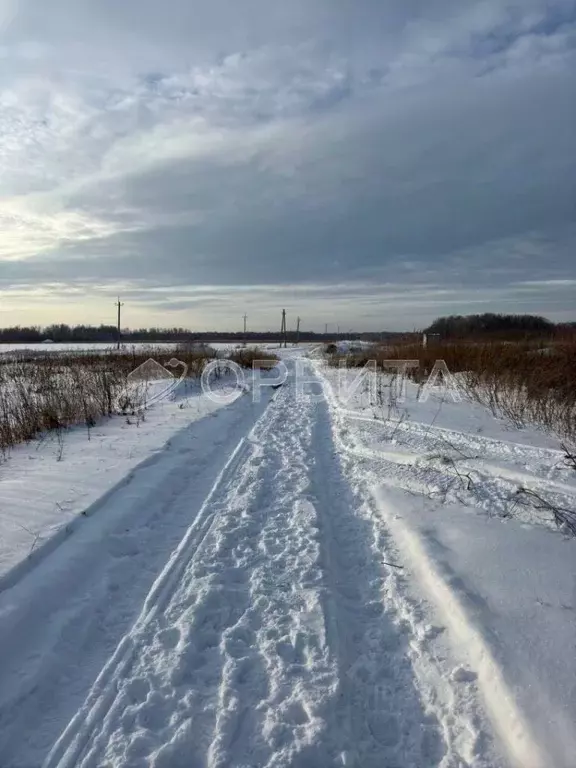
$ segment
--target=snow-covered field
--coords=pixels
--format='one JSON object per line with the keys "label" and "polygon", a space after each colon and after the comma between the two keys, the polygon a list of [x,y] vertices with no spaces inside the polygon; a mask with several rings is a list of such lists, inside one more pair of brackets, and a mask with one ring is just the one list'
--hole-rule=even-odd
{"label": "snow-covered field", "polygon": [[[72,343],[38,343],[27,344],[23,343],[15,344],[0,344],[0,353],[31,351],[46,353],[53,352],[106,352],[116,350],[116,344],[113,343],[87,342]],[[127,344],[122,345],[121,349],[131,351],[133,346],[140,348],[150,346],[166,348],[174,348],[178,344],[167,342],[159,342],[161,343],[151,345],[147,343]]]}
{"label": "snow-covered field", "polygon": [[[116,351],[117,347],[115,343],[84,342],[80,343],[50,343],[28,344],[0,344],[0,356],[4,353],[25,352],[29,351],[47,353],[53,353],[73,352],[77,353],[112,352]],[[120,351],[131,353],[133,349],[175,349],[180,345],[175,342],[130,342],[121,345]],[[208,345],[217,350],[226,350],[233,349],[240,344],[235,343],[215,342]],[[259,346],[269,346],[267,343]]]}
{"label": "snow-covered field", "polygon": [[314,356],[298,363],[304,349],[282,351],[289,376],[282,388],[263,388],[259,402],[237,389],[227,405],[215,404],[194,387],[152,407],[139,425],[117,418],[92,431],[90,442],[81,429],[67,434],[63,448],[50,440],[18,449],[0,469],[0,767],[5,768],[201,768],[384,768],[573,768],[576,764],[576,541],[563,535],[545,512],[517,503],[517,488],[524,487],[573,510],[576,502],[576,470],[568,468],[556,439],[539,431],[512,429],[479,407],[436,393],[419,403],[409,386],[405,403],[371,402],[361,387],[350,395],[354,371],[339,389],[337,372]]}
{"label": "snow-covered field", "polygon": [[[0,344],[0,353],[31,351],[46,353],[51,352],[104,352],[117,351],[116,343],[88,342],[74,343]],[[122,344],[120,350],[131,353],[133,348],[140,349],[150,348],[155,349],[174,349],[180,345],[176,342],[128,342]],[[218,350],[229,350],[241,346],[241,342],[206,342],[211,347]],[[277,348],[279,344],[250,342],[248,346],[257,346],[263,348]]]}

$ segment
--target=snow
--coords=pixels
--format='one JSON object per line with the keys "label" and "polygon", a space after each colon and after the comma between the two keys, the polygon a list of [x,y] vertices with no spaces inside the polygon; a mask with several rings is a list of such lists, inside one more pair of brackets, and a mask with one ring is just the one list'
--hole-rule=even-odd
{"label": "snow", "polygon": [[396,403],[387,421],[387,407],[370,403],[368,393],[360,387],[350,396],[350,385],[357,373],[343,372],[343,385],[339,387],[339,372],[324,368],[324,389],[333,411],[336,442],[350,464],[352,483],[371,488],[376,503],[374,513],[383,521],[398,550],[400,560],[410,572],[410,594],[436,620],[434,624],[448,639],[452,669],[445,672],[451,683],[475,689],[510,765],[526,768],[572,768],[576,751],[576,659],[568,650],[574,646],[574,612],[576,608],[576,541],[558,533],[552,518],[514,505],[519,486],[531,488],[557,503],[575,509],[576,476],[558,449],[559,439],[530,428],[518,429],[498,420],[476,404],[462,400],[455,402],[447,391],[438,391],[425,402],[418,402],[414,386],[408,385],[404,401]]}
{"label": "snow", "polygon": [[401,545],[422,588],[436,605],[450,631],[455,635],[465,666],[456,668],[458,682],[478,681],[494,724],[513,761],[524,766],[571,766],[576,754],[574,715],[576,711],[576,664],[569,650],[574,644],[574,612],[576,608],[576,542],[533,527],[522,527],[513,521],[485,520],[458,506],[441,506],[422,499],[407,499],[403,493],[383,489],[378,492],[379,510]]}
{"label": "snow", "polygon": [[[196,421],[216,414],[221,406],[203,395],[197,383],[184,381],[170,399],[161,401],[143,414],[125,417],[117,416],[102,422],[90,430],[78,426],[59,434],[50,432],[40,441],[12,449],[9,460],[0,464],[0,484],[2,503],[0,518],[0,588],[5,587],[19,577],[29,566],[48,553],[55,543],[67,537],[78,523],[95,511],[95,505],[102,502],[104,495],[117,487],[130,482],[132,471],[165,451],[173,437]],[[229,384],[222,394],[233,392]]]}
{"label": "snow", "polygon": [[358,382],[358,372],[324,368],[323,372],[328,396],[332,403],[336,419],[343,423],[341,446],[358,457],[381,460],[390,485],[447,502],[464,502],[489,515],[513,515],[522,521],[540,523],[555,527],[552,517],[532,508],[518,505],[518,489],[525,487],[541,493],[559,506],[573,508],[576,494],[576,474],[566,461],[559,438],[533,428],[516,428],[493,416],[487,409],[463,398],[456,402],[446,390],[433,391],[424,402],[418,400],[418,387],[408,382],[404,397],[389,406],[389,394],[385,391],[382,403],[368,390],[369,380]]}
{"label": "snow", "polygon": [[[66,352],[116,352],[117,346],[115,342],[64,342],[43,341],[45,342],[27,344],[23,343],[0,343],[0,354],[11,352],[22,352],[35,351],[43,353]],[[174,349],[189,342],[147,342],[130,342],[122,343],[120,351],[131,352],[134,347],[138,350],[157,349]],[[198,344],[207,346],[220,351],[227,351],[241,346],[241,342],[193,342]],[[262,344],[250,342],[248,346],[266,348],[278,347],[278,343],[272,344],[266,342]]]}
{"label": "snow", "polygon": [[[45,342],[28,344],[24,343],[6,343],[0,344],[0,355],[9,352],[20,352],[35,351],[43,353],[74,352],[92,352],[99,351],[104,352],[115,351],[117,347],[116,342],[71,342],[67,343],[48,341],[43,341]],[[137,342],[133,343],[122,344],[121,349],[131,351],[134,346],[138,349],[157,348],[163,348],[172,349],[179,345],[173,342]]]}
{"label": "snow", "polygon": [[[237,390],[232,403],[221,408],[194,389],[151,407],[138,425],[114,419],[93,429],[90,441],[80,429],[68,435],[61,454],[57,443],[21,447],[0,470],[3,588],[0,594],[0,765],[12,768],[201,768],[317,768],[330,766],[428,768],[574,768],[576,705],[574,638],[576,540],[566,538],[542,512],[510,506],[519,483],[574,508],[576,481],[553,437],[530,429],[514,430],[479,408],[437,392],[426,401],[373,405],[360,390],[348,398],[338,390],[338,372],[325,366],[312,347],[280,350],[289,376],[282,387],[265,389],[259,402]],[[36,557],[29,558],[30,538],[16,523],[41,534]]]}

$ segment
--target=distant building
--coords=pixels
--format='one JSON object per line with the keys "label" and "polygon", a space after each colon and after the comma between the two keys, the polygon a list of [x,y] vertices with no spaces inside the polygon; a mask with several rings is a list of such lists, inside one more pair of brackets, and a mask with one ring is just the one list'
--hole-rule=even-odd
{"label": "distant building", "polygon": [[422,340],[422,346],[425,347],[430,343],[434,344],[434,343],[438,344],[441,340],[441,335],[438,333],[423,333]]}

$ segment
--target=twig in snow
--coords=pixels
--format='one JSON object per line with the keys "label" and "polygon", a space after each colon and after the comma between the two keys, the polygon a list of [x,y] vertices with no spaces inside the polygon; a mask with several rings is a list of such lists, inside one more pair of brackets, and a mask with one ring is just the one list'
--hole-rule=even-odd
{"label": "twig in snow", "polygon": [[467,460],[472,460],[480,458],[479,456],[469,456],[464,453],[459,447],[455,445],[449,440],[440,433],[436,437],[455,451],[460,454],[461,458]]}
{"label": "twig in snow", "polygon": [[441,411],[445,401],[446,392],[443,392],[438,408],[432,420],[428,426],[427,429],[424,433],[424,437],[428,436],[432,427],[433,427]]}
{"label": "twig in snow", "polygon": [[[466,484],[466,490],[469,491],[474,484],[471,475],[468,473],[464,473],[459,471],[456,464],[456,460],[452,457],[440,453],[438,454],[432,454],[427,457],[429,460],[438,459],[445,465],[450,465],[450,467],[461,481],[464,485],[464,478],[468,481]],[[463,457],[461,460],[468,457]]]}
{"label": "twig in snow", "polygon": [[576,454],[575,449],[570,449],[567,445],[563,443],[562,448],[565,453],[565,463],[570,467],[576,470]]}
{"label": "twig in snow", "polygon": [[396,433],[401,425],[407,417],[407,414],[405,410],[396,424],[396,425],[389,438],[390,442],[394,438]]}
{"label": "twig in snow", "polygon": [[34,538],[30,548],[28,555],[29,557],[35,549],[37,543],[40,536],[40,532],[35,532],[31,530],[27,527],[17,522],[15,523],[19,528],[27,533]]}
{"label": "twig in snow", "polygon": [[576,536],[576,511],[561,507],[540,496],[537,492],[520,486],[516,493],[518,503],[526,503],[522,497],[527,497],[527,502],[535,509],[548,512],[552,514],[554,521],[559,528],[565,528],[571,535]]}
{"label": "twig in snow", "polygon": [[473,485],[473,482],[470,473],[461,473],[458,469],[454,460],[454,459],[450,458],[451,465],[454,471],[460,480],[464,483],[464,478],[467,478],[466,490],[469,491]]}

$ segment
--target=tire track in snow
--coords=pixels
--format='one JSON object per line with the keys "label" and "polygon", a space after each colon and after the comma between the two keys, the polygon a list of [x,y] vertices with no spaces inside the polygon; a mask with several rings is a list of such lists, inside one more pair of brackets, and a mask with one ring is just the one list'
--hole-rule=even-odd
{"label": "tire track in snow", "polygon": [[306,396],[296,401],[292,382],[285,385],[252,430],[239,444],[205,501],[197,518],[152,589],[139,618],[102,671],[86,701],[54,747],[43,768],[94,768],[111,765],[135,768],[311,768],[341,766],[363,768],[419,768],[423,766],[493,768],[499,765],[481,739],[487,739],[472,704],[465,705],[461,687],[441,678],[443,669],[433,650],[434,629],[405,594],[399,574],[385,563],[398,555],[374,513],[368,488],[353,476],[336,449],[328,404]]}
{"label": "tire track in snow", "polygon": [[[393,539],[384,528],[375,508],[371,488],[373,477],[367,462],[351,458],[339,436],[337,425],[327,414],[324,451],[319,445],[316,454],[321,460],[330,452],[341,452],[338,474],[342,479],[342,487],[349,501],[343,505],[340,492],[325,508],[332,509],[327,521],[335,533],[323,539],[334,542],[333,552],[346,551],[346,544],[354,529],[363,532],[362,537],[373,537],[370,552],[365,552],[364,565],[349,563],[353,573],[370,568],[382,574],[375,582],[384,610],[381,621],[366,631],[364,643],[346,639],[357,622],[345,601],[340,601],[336,590],[333,610],[342,629],[338,634],[343,640],[342,665],[344,694],[342,703],[350,714],[342,716],[354,736],[349,742],[362,745],[360,754],[352,752],[343,756],[343,763],[357,766],[380,765],[384,755],[390,767],[431,765],[446,768],[493,768],[503,765],[492,742],[492,735],[471,684],[450,679],[442,647],[436,649],[436,641],[445,628],[430,623],[431,607],[411,596],[406,575],[388,564],[402,562]],[[383,732],[377,726],[371,730],[372,745],[364,724],[377,715],[378,711],[391,714],[402,726],[403,740],[395,751],[376,750],[373,739]],[[360,676],[347,674],[351,658],[360,659]],[[320,494],[332,486],[323,470],[318,478]],[[328,400],[322,407],[328,409],[330,401],[323,377],[318,376]],[[366,695],[380,703],[365,709]],[[362,604],[362,597],[357,593],[352,605]],[[347,582],[343,572],[336,580]],[[334,516],[335,509],[342,509],[342,515]]]}
{"label": "tire track in snow", "polygon": [[[538,448],[510,442],[506,443],[489,438],[418,424],[395,424],[392,429],[397,436],[393,444],[382,441],[382,435],[388,426],[385,422],[368,418],[341,407],[337,401],[331,382],[316,368],[331,406],[338,428],[335,439],[341,449],[359,459],[378,463],[384,471],[379,483],[424,496],[462,503],[482,509],[490,515],[498,514],[506,518],[515,507],[515,514],[532,523],[541,523],[553,528],[555,524],[551,514],[546,517],[527,506],[518,511],[516,507],[516,495],[521,486],[543,493],[550,502],[560,507],[572,508],[576,502],[576,486],[558,480],[557,476],[569,471],[563,462],[563,452],[545,448]],[[486,461],[484,456],[473,456],[479,450],[486,450],[493,458],[532,463],[532,472],[516,467],[511,468]],[[399,447],[406,439],[406,444],[417,452]],[[355,430],[347,425],[364,424],[363,428]],[[554,458],[554,469],[550,468],[550,458]],[[553,476],[544,477],[545,472]]]}
{"label": "tire track in snow", "polygon": [[434,711],[427,708],[416,687],[408,650],[411,638],[406,624],[398,621],[396,608],[385,598],[387,571],[383,564],[383,552],[375,548],[373,527],[365,515],[364,500],[351,491],[334,450],[329,415],[325,405],[318,404],[314,450],[310,460],[313,468],[310,494],[320,519],[323,565],[326,583],[323,596],[329,643],[337,660],[338,670],[338,689],[330,730],[337,735],[338,754],[332,765],[353,766],[357,768],[379,768],[384,765],[396,768],[416,768],[423,765],[445,765],[446,748],[440,724]]}
{"label": "tire track in snow", "polygon": [[298,754],[313,741],[324,723],[321,711],[334,686],[334,673],[323,640],[322,617],[311,585],[319,581],[316,545],[308,509],[300,503],[307,481],[303,450],[295,433],[301,427],[297,421],[285,428],[294,410],[291,402],[285,408],[286,393],[282,391],[248,438],[238,448],[206,502],[200,525],[185,539],[147,600],[140,620],[107,664],[86,702],[52,751],[46,766],[93,766],[103,764],[144,765],[149,757],[156,766],[294,765]]}
{"label": "tire track in snow", "polygon": [[548,762],[543,755],[538,744],[533,740],[529,728],[515,702],[514,696],[482,635],[469,620],[466,611],[457,596],[435,567],[421,543],[418,534],[409,528],[382,497],[377,495],[379,510],[397,540],[401,542],[404,552],[408,553],[414,571],[418,579],[442,614],[453,635],[467,651],[490,715],[496,731],[505,747],[512,765],[522,768],[547,768]]}
{"label": "tire track in snow", "polygon": [[12,768],[28,768],[41,765],[57,737],[80,706],[103,665],[123,635],[129,631],[150,588],[191,524],[231,451],[267,405],[267,399],[255,406],[248,398],[242,398],[219,412],[194,422],[172,437],[164,449],[129,473],[129,482],[121,483],[101,507],[98,514],[87,518],[77,532],[35,567],[16,585],[0,595],[0,675],[0,765]]}
{"label": "tire track in snow", "polygon": [[[449,431],[436,428],[431,433],[421,424],[401,424],[402,431],[396,430],[396,425],[374,420],[359,419],[339,410],[339,415],[354,422],[365,423],[364,429],[359,430],[365,450],[371,452],[375,458],[381,456],[395,463],[411,466],[421,465],[427,462],[432,465],[435,459],[450,458],[467,471],[476,471],[489,478],[509,481],[518,485],[533,486],[576,497],[576,484],[562,481],[571,477],[571,470],[566,462],[564,453],[550,449],[536,448],[513,443],[498,443],[491,439],[450,431],[450,440],[443,435]],[[390,426],[395,435],[393,443],[385,440],[385,432]],[[511,466],[503,466],[502,461],[513,462]]]}
{"label": "tire track in snow", "polygon": [[209,766],[244,765],[300,765],[307,750],[324,726],[323,708],[333,686],[334,672],[326,649],[324,627],[315,586],[320,580],[314,518],[302,497],[308,482],[303,444],[306,440],[307,428],[305,420],[294,418],[294,403],[286,389],[280,407],[268,426],[262,450],[268,461],[266,480],[269,484],[270,502],[256,540],[246,542],[246,547],[257,553],[250,576],[250,614],[257,619],[253,634],[253,651],[261,653],[267,673],[267,688],[256,708],[256,717],[250,710],[254,695],[247,695],[244,676],[238,680],[236,654],[228,652],[228,673],[224,676],[220,690],[219,714],[210,752]]}
{"label": "tire track in snow", "polygon": [[[460,445],[468,449],[472,447],[478,451],[482,451],[483,455],[491,454],[496,458],[507,457],[517,455],[522,458],[528,456],[534,459],[551,458],[561,461],[565,458],[564,450],[535,446],[499,438],[493,438],[477,433],[468,433],[432,424],[410,420],[393,423],[393,429],[397,432],[403,432],[406,436],[406,441],[414,440],[416,447],[421,448],[422,440],[426,439],[436,443],[437,448],[442,444]],[[379,418],[364,416],[361,412],[341,406],[337,401],[332,383],[328,378],[323,377],[325,386],[329,388],[331,394],[330,398],[334,407],[342,417],[358,422],[364,422],[371,425],[377,424],[382,427],[386,425],[386,421]]]}
{"label": "tire track in snow", "polygon": [[[562,507],[573,508],[576,504],[576,487],[515,469],[497,466],[481,460],[472,461],[457,455],[439,454],[425,455],[406,452],[393,447],[373,447],[364,443],[361,437],[344,428],[340,430],[341,446],[347,453],[359,458],[378,463],[387,472],[381,479],[382,484],[432,498],[439,498],[445,501],[454,501],[482,509],[490,515],[509,516],[517,504],[516,497],[520,488],[532,489],[544,495],[550,503]],[[521,516],[532,523],[541,523],[553,528],[555,524],[551,514],[546,517],[528,506],[521,509]]]}
{"label": "tire track in snow", "polygon": [[[215,482],[196,519],[155,582],[131,631],[124,637],[96,680],[86,701],[55,744],[44,764],[44,768],[82,765],[90,763],[99,748],[105,743],[114,717],[122,707],[126,705],[126,700],[117,689],[118,682],[125,677],[134,661],[142,638],[170,598],[184,569],[192,560],[208,534],[221,508],[216,501],[221,488],[231,487],[237,480],[235,473],[242,462],[246,460],[251,449],[251,440],[242,438]],[[252,430],[251,434],[257,433],[258,426],[268,417],[269,405]],[[90,740],[91,744],[87,755]]]}
{"label": "tire track in snow", "polygon": [[[545,768],[547,762],[539,746],[533,738],[529,727],[517,705],[513,694],[481,633],[472,624],[458,598],[427,556],[418,536],[376,491],[376,505],[372,515],[380,519],[381,537],[399,545],[398,554],[405,558],[423,592],[427,594],[449,629],[451,637],[466,648],[473,676],[478,678],[476,698],[482,697],[488,715],[510,761],[515,768]],[[332,410],[335,442],[347,456],[364,459],[364,467],[359,472],[357,460],[349,462],[351,475],[357,477],[356,485],[369,490],[388,485],[399,490],[411,490],[428,496],[431,488],[413,477],[417,464],[418,456],[375,450],[366,446],[344,426],[344,419],[350,419],[350,414],[339,407],[329,381],[316,368]],[[467,760],[463,765],[477,764],[474,743],[482,734],[479,713],[474,701],[458,695],[458,687],[453,685],[451,694],[457,694],[454,703],[437,701],[437,706],[445,711],[443,722],[450,721],[445,730],[448,743],[465,729],[454,727],[458,710],[464,726],[467,718],[473,732],[476,723],[477,734],[460,753]],[[414,598],[405,594],[400,577],[392,573],[396,597],[411,624],[414,637],[422,639],[418,618],[414,613]],[[427,650],[417,642],[412,649],[416,651],[415,670],[419,678],[429,677],[430,658],[425,660]],[[484,485],[492,479],[499,479],[493,467],[487,467],[481,481]],[[548,485],[563,491],[572,491],[571,487],[549,481]],[[504,470],[503,475],[509,480],[517,479],[519,473]],[[544,449],[529,449],[539,456],[542,452],[557,453]],[[436,691],[430,690],[431,695],[442,693],[442,685],[437,683]],[[421,678],[421,691],[430,684]],[[465,439],[464,433],[451,433]],[[433,467],[432,471],[441,474],[441,470]],[[465,673],[463,683],[470,683]],[[419,671],[423,660],[425,669]],[[535,484],[538,478],[530,477]],[[386,477],[387,467],[391,474]],[[361,418],[352,421],[365,421]]]}

